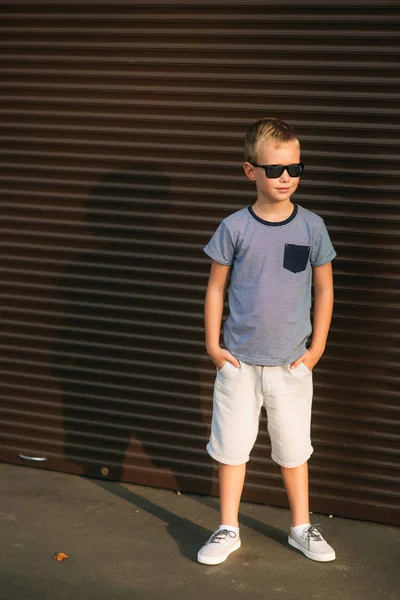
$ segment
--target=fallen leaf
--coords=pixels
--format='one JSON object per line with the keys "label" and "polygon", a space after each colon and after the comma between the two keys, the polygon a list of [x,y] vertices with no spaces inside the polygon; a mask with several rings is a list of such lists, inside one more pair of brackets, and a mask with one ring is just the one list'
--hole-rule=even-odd
{"label": "fallen leaf", "polygon": [[60,552],[53,555],[53,558],[58,561],[62,561],[68,559],[69,559],[69,555],[68,557],[65,553]]}

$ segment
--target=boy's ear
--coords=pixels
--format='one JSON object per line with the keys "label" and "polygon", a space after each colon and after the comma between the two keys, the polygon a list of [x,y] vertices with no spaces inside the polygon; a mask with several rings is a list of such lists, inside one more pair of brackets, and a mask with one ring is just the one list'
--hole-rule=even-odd
{"label": "boy's ear", "polygon": [[254,168],[249,162],[244,162],[243,164],[243,168],[246,175],[251,181],[255,181],[256,179]]}

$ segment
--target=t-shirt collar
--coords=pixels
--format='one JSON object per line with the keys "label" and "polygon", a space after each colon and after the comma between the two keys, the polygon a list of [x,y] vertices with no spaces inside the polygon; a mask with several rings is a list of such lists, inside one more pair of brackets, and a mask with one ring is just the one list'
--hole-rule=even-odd
{"label": "t-shirt collar", "polygon": [[276,227],[285,225],[289,223],[296,217],[298,210],[298,206],[295,202],[294,204],[294,208],[291,215],[286,219],[284,221],[276,222],[271,222],[263,219],[256,215],[252,208],[252,206],[248,206],[248,210],[251,216],[256,220],[262,224],[268,226]]}

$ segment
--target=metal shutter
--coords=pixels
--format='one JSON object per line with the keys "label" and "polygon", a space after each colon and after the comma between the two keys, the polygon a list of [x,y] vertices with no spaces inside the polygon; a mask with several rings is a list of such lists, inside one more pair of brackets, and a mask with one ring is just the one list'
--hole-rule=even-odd
{"label": "metal shutter", "polygon": [[[46,458],[34,466],[216,495],[216,472],[205,450],[211,416],[214,370],[204,352],[202,311],[210,262],[201,250],[223,217],[254,200],[254,191],[241,170],[243,138],[248,124],[265,115],[279,116],[294,125],[302,142],[302,156],[307,168],[295,201],[324,217],[339,257],[334,262],[336,296],[335,313],[326,353],[316,369],[313,426],[314,454],[310,462],[311,510],[399,524],[399,420],[399,177],[399,2],[313,2],[161,1],[18,1],[1,4],[1,185],[1,426],[0,460],[29,465],[20,456]],[[278,468],[271,460],[265,418],[248,469],[244,499],[288,506]]]}

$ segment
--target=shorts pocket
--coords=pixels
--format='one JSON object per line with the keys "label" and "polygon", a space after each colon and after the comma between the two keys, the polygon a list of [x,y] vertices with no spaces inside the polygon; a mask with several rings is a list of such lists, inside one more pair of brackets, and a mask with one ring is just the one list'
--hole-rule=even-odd
{"label": "shorts pocket", "polygon": [[226,361],[224,365],[219,369],[217,369],[217,375],[222,375],[223,377],[230,378],[234,378],[238,375],[240,368],[235,367],[233,364],[228,361]]}
{"label": "shorts pocket", "polygon": [[303,375],[312,374],[312,370],[309,369],[304,363],[305,362],[301,362],[295,369],[290,369],[290,365],[289,364],[289,369],[291,373],[296,373],[296,372],[301,375],[302,374]]}
{"label": "shorts pocket", "polygon": [[300,363],[299,367],[303,367],[304,370],[309,373],[312,373],[312,370],[311,370],[306,366],[304,362],[303,362],[301,363]]}
{"label": "shorts pocket", "polygon": [[300,272],[306,269],[310,254],[311,246],[298,245],[294,244],[285,244],[284,258],[284,262],[283,264],[284,268],[294,273]]}

